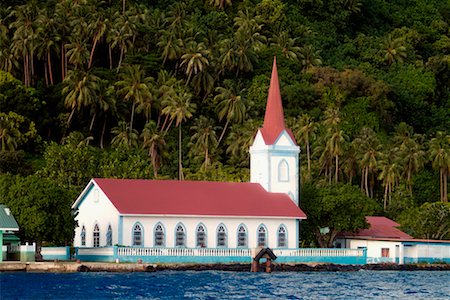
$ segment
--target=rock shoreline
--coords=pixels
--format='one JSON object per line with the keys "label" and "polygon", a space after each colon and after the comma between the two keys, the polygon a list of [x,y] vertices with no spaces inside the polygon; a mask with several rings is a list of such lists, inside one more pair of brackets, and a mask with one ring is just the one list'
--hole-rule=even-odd
{"label": "rock shoreline", "polygon": [[[170,271],[206,271],[211,270],[241,272],[250,272],[250,264],[159,264],[119,263],[79,262],[37,262],[31,263],[9,262],[0,263],[0,272],[44,272],[63,273],[86,272],[145,272]],[[313,263],[281,264],[274,263],[272,266],[272,272],[351,272],[368,270],[385,271],[450,271],[450,264],[408,264],[402,265],[383,263],[385,264],[349,265],[344,265],[325,263]]]}

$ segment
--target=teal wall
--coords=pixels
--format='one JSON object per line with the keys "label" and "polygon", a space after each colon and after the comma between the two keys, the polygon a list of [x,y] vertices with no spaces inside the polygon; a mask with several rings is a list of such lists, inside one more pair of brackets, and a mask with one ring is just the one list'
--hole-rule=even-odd
{"label": "teal wall", "polygon": [[[41,252],[43,260],[70,260],[70,247],[68,246],[64,247],[43,247],[41,248]],[[45,250],[47,250],[51,251],[52,250],[58,252],[62,254],[45,254]]]}
{"label": "teal wall", "polygon": [[[0,262],[2,262],[4,258],[6,258],[6,251],[3,255],[3,232],[4,231],[0,230],[0,252],[1,250],[0,258]],[[5,254],[5,257],[4,256]]]}

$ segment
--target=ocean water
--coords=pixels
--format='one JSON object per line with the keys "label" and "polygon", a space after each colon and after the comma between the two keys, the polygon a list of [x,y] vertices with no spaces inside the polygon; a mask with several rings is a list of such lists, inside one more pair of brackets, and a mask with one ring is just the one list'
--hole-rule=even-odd
{"label": "ocean water", "polygon": [[450,299],[450,272],[428,271],[369,271],[347,272],[296,272],[260,273],[211,271],[161,271],[153,273],[69,273],[65,274],[45,273],[0,273],[0,299],[140,299]]}

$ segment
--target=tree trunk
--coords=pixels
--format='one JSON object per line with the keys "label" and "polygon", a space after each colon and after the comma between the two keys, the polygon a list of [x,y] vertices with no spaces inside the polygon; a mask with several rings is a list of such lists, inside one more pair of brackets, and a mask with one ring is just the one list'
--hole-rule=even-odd
{"label": "tree trunk", "polygon": [[184,178],[182,168],[182,145],[181,147],[182,137],[181,124],[180,122],[179,129],[179,180],[184,180]]}
{"label": "tree trunk", "polygon": [[366,195],[369,197],[368,179],[369,172],[368,171],[368,167],[366,167],[365,170],[365,187]]}
{"label": "tree trunk", "polygon": [[93,117],[92,117],[89,129],[90,132],[92,132],[93,125],[95,121],[96,115],[96,111],[93,115]]}
{"label": "tree trunk", "polygon": [[440,168],[440,181],[439,179],[440,185],[440,198],[443,203],[443,168]]}
{"label": "tree trunk", "polygon": [[335,155],[335,182],[338,183],[339,165],[339,159],[338,155]]}
{"label": "tree trunk", "polygon": [[[133,102],[131,115],[130,126],[130,137],[131,138],[133,124],[134,118],[134,114],[136,102],[134,100]],[[129,146],[131,146],[131,139],[130,139],[129,140]]]}
{"label": "tree trunk", "polygon": [[47,58],[49,74],[50,84],[52,85],[54,84],[52,68],[51,59],[51,53],[49,50],[47,53]]}
{"label": "tree trunk", "polygon": [[443,183],[444,183],[443,187],[443,191],[444,195],[443,202],[448,202],[448,194],[447,185],[448,187],[447,182],[447,170],[445,170],[443,178]]}
{"label": "tree trunk", "polygon": [[103,149],[104,147],[104,137],[106,126],[107,120],[107,116],[105,116],[105,119],[103,125],[100,141],[100,148]]}
{"label": "tree trunk", "polygon": [[307,156],[308,172],[308,180],[310,179],[311,173],[311,163],[310,154],[310,150],[309,137],[306,141],[307,152]]}
{"label": "tree trunk", "polygon": [[113,67],[112,54],[112,49],[110,44],[108,44],[109,60],[109,67],[111,71]]}
{"label": "tree trunk", "polygon": [[65,58],[65,54],[64,43],[61,43],[62,47],[61,45],[61,80],[63,81],[65,78],[65,64],[64,66]]}
{"label": "tree trunk", "polygon": [[388,184],[386,181],[385,185],[384,198],[384,211],[386,211],[387,202],[388,188]]}
{"label": "tree trunk", "polygon": [[48,67],[47,60],[48,59],[45,59],[44,68],[44,75],[46,87],[50,86],[49,85],[48,74],[47,65]]}
{"label": "tree trunk", "polygon": [[124,51],[124,47],[122,46],[120,51],[120,55],[119,62],[117,67],[117,71],[116,72],[118,73],[122,62]]}
{"label": "tree trunk", "polygon": [[229,123],[229,119],[227,119],[226,123],[222,132],[219,138],[217,146],[219,145],[223,137]]}
{"label": "tree trunk", "polygon": [[97,34],[96,33],[91,51],[88,65],[88,69],[90,69],[92,65],[93,57],[95,50],[98,40],[97,38]]}

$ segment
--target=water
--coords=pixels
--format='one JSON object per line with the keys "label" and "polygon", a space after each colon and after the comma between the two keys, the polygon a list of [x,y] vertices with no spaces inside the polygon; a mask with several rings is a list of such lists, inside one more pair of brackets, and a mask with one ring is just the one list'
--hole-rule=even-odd
{"label": "water", "polygon": [[183,298],[200,299],[393,299],[450,299],[450,272],[420,271],[412,272],[390,271],[330,272],[300,272],[260,273],[208,271],[162,271],[153,273],[71,273],[65,274],[43,273],[0,273],[0,299],[179,299]]}

